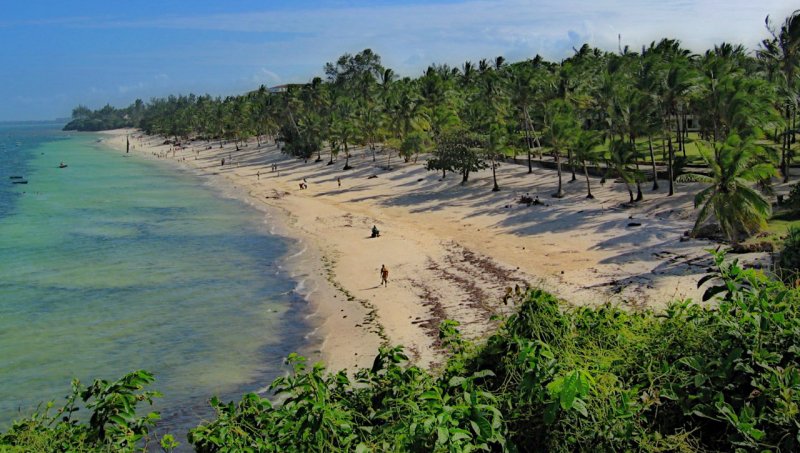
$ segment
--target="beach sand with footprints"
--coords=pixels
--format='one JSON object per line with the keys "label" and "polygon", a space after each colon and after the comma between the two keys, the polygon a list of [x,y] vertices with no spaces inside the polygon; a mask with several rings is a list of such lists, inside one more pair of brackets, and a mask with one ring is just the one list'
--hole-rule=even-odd
{"label": "beach sand with footprints", "polygon": [[[671,300],[686,298],[700,299],[703,289],[697,289],[697,281],[713,264],[707,249],[717,246],[712,241],[684,238],[695,218],[692,200],[700,185],[679,184],[673,197],[666,197],[667,183],[662,180],[660,191],[650,191],[651,182],[643,185],[645,200],[628,207],[628,193],[623,183],[592,178],[593,201],[585,198],[586,183],[579,173],[577,181],[570,183],[569,167],[564,168],[565,198],[551,198],[557,184],[556,171],[535,167],[530,175],[522,155],[516,165],[509,160],[498,167],[499,192],[492,192],[491,169],[473,173],[463,186],[459,175],[425,170],[423,156],[414,164],[379,150],[374,162],[371,151],[359,148],[352,153],[350,170],[344,171],[344,155],[331,166],[325,153],[321,162],[299,160],[281,153],[272,141],[259,147],[254,138],[237,151],[234,144],[191,142],[176,150],[161,137],[148,137],[130,129],[104,133],[104,142],[124,153],[128,133],[134,154],[186,166],[270,209],[279,233],[298,239],[304,252],[288,260],[294,276],[304,280],[304,292],[319,341],[306,354],[334,369],[370,366],[381,343],[404,344],[410,357],[422,366],[437,365],[442,356],[437,337],[440,320],[455,319],[467,338],[485,337],[498,324],[493,316],[511,313],[515,307],[502,303],[508,289],[536,285],[575,305],[613,303],[636,308],[662,308]],[[766,254],[746,254],[738,257],[763,266],[770,261]],[[384,265],[390,270],[388,286],[381,287],[380,266]],[[525,193],[544,203],[529,205],[517,202]],[[373,224],[382,232],[379,238],[369,238]],[[299,186],[306,179],[307,189]]]}

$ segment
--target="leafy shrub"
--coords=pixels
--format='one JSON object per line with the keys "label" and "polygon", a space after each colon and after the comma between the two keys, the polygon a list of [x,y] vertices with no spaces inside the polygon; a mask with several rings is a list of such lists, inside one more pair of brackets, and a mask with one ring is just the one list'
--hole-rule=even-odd
{"label": "leafy shrub", "polygon": [[[43,411],[38,410],[30,417],[14,422],[10,430],[0,436],[0,447],[3,451],[80,452],[108,451],[121,452],[144,451],[149,430],[160,417],[157,413],[151,412],[143,416],[136,416],[137,405],[144,400],[152,405],[153,398],[162,396],[157,392],[142,390],[154,381],[153,375],[144,371],[134,371],[113,382],[95,380],[89,387],[82,387],[78,380],[73,380],[71,393],[64,406],[53,412],[54,403],[48,403]],[[88,423],[79,421],[76,415],[79,410],[78,401],[82,402],[91,413]],[[168,437],[165,446],[172,448],[178,445]]]}
{"label": "leafy shrub", "polygon": [[[372,367],[350,375],[343,371],[329,375],[321,365],[307,366],[304,357],[290,355],[293,372],[272,382],[273,401],[255,394],[246,394],[238,404],[211,399],[217,418],[190,431],[189,442],[200,452],[235,451],[409,451],[430,452],[509,451],[800,451],[800,292],[715,254],[717,272],[701,280],[700,284],[712,283],[704,297],[719,297],[719,304],[710,309],[688,301],[671,303],[664,312],[628,311],[612,306],[570,308],[542,290],[532,290],[520,298],[518,312],[504,320],[497,332],[477,345],[462,339],[456,322],[445,321],[440,328],[440,339],[451,356],[436,374],[410,365],[401,347],[381,347]],[[134,417],[135,402],[150,399],[152,393],[138,391],[153,378],[146,374],[133,374],[111,384],[101,380],[84,390],[76,383],[72,398],[56,415],[34,414],[0,437],[0,446],[25,446],[20,451],[131,451],[158,416]],[[88,425],[79,424],[70,418],[79,396],[93,412]],[[174,448],[174,439],[165,437],[161,443],[164,449]]]}
{"label": "leafy shrub", "polygon": [[779,270],[784,281],[792,283],[800,277],[800,228],[794,227],[790,227],[787,238],[785,239],[778,263]]}
{"label": "leafy shrub", "polygon": [[796,183],[792,188],[787,198],[784,203],[788,208],[795,212],[800,212],[800,183]]}

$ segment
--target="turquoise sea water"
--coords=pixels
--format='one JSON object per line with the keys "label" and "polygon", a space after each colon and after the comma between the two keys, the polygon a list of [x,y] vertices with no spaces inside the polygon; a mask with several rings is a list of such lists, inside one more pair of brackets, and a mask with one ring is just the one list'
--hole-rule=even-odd
{"label": "turquoise sea water", "polygon": [[[96,135],[67,135],[54,124],[0,124],[0,430],[8,427],[11,420],[30,411],[38,403],[68,395],[70,378],[76,377],[87,383],[94,378],[114,379],[131,370],[145,369],[157,374],[154,388],[165,394],[157,406],[165,420],[161,429],[179,434],[211,414],[206,401],[214,393],[227,400],[237,399],[243,392],[259,390],[281,372],[282,358],[300,347],[307,329],[302,320],[302,302],[293,294],[294,283],[278,265],[292,245],[266,232],[265,215],[237,200],[221,196],[199,176],[169,168],[150,161],[99,148]],[[12,176],[23,176],[29,184],[13,184]],[[56,168],[62,160],[68,168]]]}

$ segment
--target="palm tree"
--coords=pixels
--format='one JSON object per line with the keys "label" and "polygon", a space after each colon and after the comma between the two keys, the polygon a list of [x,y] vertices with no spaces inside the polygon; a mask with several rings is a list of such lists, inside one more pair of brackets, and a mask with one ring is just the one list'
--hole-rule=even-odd
{"label": "palm tree", "polygon": [[359,129],[361,130],[365,145],[369,147],[370,151],[372,152],[373,162],[376,160],[376,143],[379,138],[379,132],[383,124],[383,116],[381,111],[377,108],[365,109],[359,113],[358,120]]}
{"label": "palm tree", "polygon": [[330,134],[335,143],[339,144],[345,153],[346,161],[343,170],[348,170],[352,168],[349,164],[350,152],[349,145],[355,141],[357,132],[353,120],[351,107],[348,102],[340,101],[337,105],[336,113],[333,115]]}
{"label": "palm tree", "polygon": [[734,131],[725,141],[712,144],[713,152],[703,145],[699,147],[703,158],[711,171],[711,175],[687,174],[680,176],[679,181],[701,182],[711,184],[695,196],[694,205],[701,208],[693,229],[693,235],[696,235],[702,225],[712,214],[727,239],[733,242],[740,240],[745,235],[753,234],[765,225],[765,220],[771,213],[771,204],[749,185],[754,182],[768,179],[774,175],[775,171],[772,165],[756,158],[761,151],[752,138],[742,139]]}
{"label": "palm tree", "polygon": [[534,145],[534,140],[533,123],[530,116],[530,110],[533,105],[536,88],[535,86],[536,80],[534,72],[526,65],[521,65],[514,67],[511,73],[511,82],[510,87],[512,104],[517,114],[524,133],[524,141],[528,164],[528,173],[532,173],[532,162],[531,149]]}
{"label": "palm tree", "polygon": [[776,82],[784,102],[781,111],[784,112],[786,125],[784,131],[782,142],[781,165],[785,183],[789,178],[789,165],[791,158],[790,149],[796,127],[796,116],[798,108],[798,74],[800,70],[800,10],[796,10],[790,16],[786,18],[779,30],[775,29],[767,15],[766,22],[767,28],[773,38],[762,41],[762,49],[758,51],[759,58],[767,64],[768,76]]}
{"label": "palm tree", "polygon": [[636,160],[636,154],[634,148],[631,143],[624,140],[612,140],[610,147],[610,164],[616,171],[625,184],[626,188],[629,193],[629,202],[634,203],[635,201],[631,185],[639,179],[638,171],[630,167],[630,164]]}
{"label": "palm tree", "polygon": [[583,168],[587,186],[587,199],[595,199],[591,191],[590,180],[588,172],[588,163],[596,163],[599,159],[602,153],[594,148],[603,143],[602,136],[596,132],[592,131],[582,131],[578,133],[573,146],[573,150],[575,154],[575,158],[581,163]]}
{"label": "palm tree", "polygon": [[493,187],[492,191],[499,191],[500,188],[497,182],[496,169],[499,165],[497,161],[499,156],[503,156],[507,148],[507,132],[503,126],[499,124],[495,124],[491,128],[485,147],[486,154],[490,161],[491,165],[493,180]]}
{"label": "palm tree", "polygon": [[634,69],[634,85],[638,94],[637,101],[633,106],[633,114],[637,121],[641,133],[646,135],[648,139],[648,147],[653,179],[652,191],[659,190],[658,179],[658,174],[653,146],[653,136],[661,130],[658,112],[656,89],[658,78],[657,63],[652,53],[644,50]]}
{"label": "palm tree", "polygon": [[669,196],[674,194],[674,165],[675,152],[672,140],[672,133],[673,125],[676,126],[676,140],[681,140],[681,136],[678,118],[680,114],[680,109],[693,85],[693,74],[690,68],[690,51],[681,48],[679,40],[663,39],[657,43],[654,42],[643,52],[658,65],[654,75],[654,82],[650,92],[656,101],[661,114],[661,123],[663,134],[666,138],[668,176],[669,182]]}
{"label": "palm tree", "polygon": [[668,167],[669,189],[668,196],[674,195],[674,168],[675,150],[673,146],[671,130],[674,123],[676,126],[676,137],[679,142],[682,135],[679,125],[680,105],[682,105],[684,97],[693,85],[692,75],[688,68],[686,60],[682,59],[677,59],[672,61],[667,69],[663,87],[661,103],[664,117],[663,122],[664,132],[667,136],[668,156]]}
{"label": "palm tree", "polygon": [[563,190],[561,157],[564,152],[568,150],[572,139],[579,126],[573,110],[569,104],[565,101],[560,99],[551,100],[546,106],[545,113],[545,121],[546,127],[544,135],[551,148],[552,153],[557,166],[558,180],[558,189],[552,196],[556,198],[563,198],[565,194]]}

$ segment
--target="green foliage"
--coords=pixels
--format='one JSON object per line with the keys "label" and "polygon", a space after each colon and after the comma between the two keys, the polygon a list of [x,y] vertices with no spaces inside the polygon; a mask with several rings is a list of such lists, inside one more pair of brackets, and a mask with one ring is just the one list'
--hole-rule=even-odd
{"label": "green foliage", "polygon": [[701,154],[711,170],[711,175],[690,174],[680,175],[678,181],[695,181],[711,184],[696,195],[694,201],[695,207],[701,208],[693,229],[695,234],[711,215],[720,226],[727,239],[734,242],[758,231],[766,225],[765,219],[771,214],[771,206],[759,193],[750,186],[752,183],[770,178],[776,172],[771,164],[760,159],[761,153],[760,147],[755,144],[752,139],[742,139],[734,132],[725,141],[716,143],[712,152],[705,147],[701,147]]}
{"label": "green foliage", "polygon": [[416,159],[419,154],[428,151],[432,148],[432,143],[428,134],[420,131],[413,131],[408,134],[402,142],[400,146],[400,154],[407,163],[410,160],[412,156]]}
{"label": "green foliage", "polygon": [[796,280],[800,279],[800,228],[794,227],[790,227],[787,238],[785,239],[778,262],[778,268],[784,281],[793,284]]}
{"label": "green foliage", "polygon": [[428,170],[437,170],[459,172],[462,176],[462,182],[467,182],[471,172],[487,168],[487,164],[484,160],[479,147],[482,142],[476,135],[463,130],[454,130],[440,135],[437,139],[433,156],[428,160],[427,165]]}
{"label": "green foliage", "polygon": [[[53,411],[54,403],[48,403],[43,411],[39,409],[29,417],[14,422],[11,428],[0,436],[0,447],[14,451],[83,452],[108,451],[123,452],[144,451],[149,430],[160,417],[157,413],[151,412],[139,417],[136,412],[138,403],[145,401],[152,404],[153,398],[162,396],[157,392],[143,390],[155,380],[152,375],[144,371],[134,371],[115,381],[95,380],[89,387],[82,387],[78,380],[72,381],[72,391],[63,407]],[[82,402],[90,414],[88,422],[80,422],[78,401]],[[173,439],[165,438],[161,443],[170,448],[177,446]]]}
{"label": "green foliage", "polygon": [[114,129],[126,127],[132,127],[136,124],[132,116],[136,105],[142,105],[140,100],[138,104],[134,104],[127,108],[123,109],[117,109],[109,105],[107,105],[100,109],[93,111],[82,105],[73,109],[71,121],[62,129],[68,131],[97,131]]}
{"label": "green foliage", "polygon": [[[248,393],[238,403],[210,400],[217,417],[189,432],[189,442],[200,452],[235,451],[417,451],[421,452],[522,451],[797,451],[800,447],[800,292],[715,253],[716,271],[700,281],[700,285],[712,282],[705,296],[720,298],[712,309],[687,301],[671,303],[663,312],[629,311],[612,306],[568,308],[550,294],[536,289],[515,297],[519,310],[504,320],[497,332],[477,345],[462,338],[456,322],[444,321],[440,328],[440,341],[450,357],[437,373],[411,366],[401,347],[381,348],[371,367],[349,375],[344,371],[329,375],[321,365],[308,366],[304,358],[293,354],[287,358],[293,372],[272,382],[273,399]],[[84,389],[76,382],[66,405],[52,416],[49,409],[18,422],[0,438],[0,446],[13,451],[132,451],[140,448],[157,414],[135,417],[136,402],[149,401],[156,394],[141,389],[153,379],[148,373],[137,372],[111,383],[101,380]],[[81,424],[71,418],[79,398],[92,412],[89,422]],[[166,451],[178,446],[173,437],[165,436],[160,443]]]}
{"label": "green foliage", "polygon": [[784,202],[786,206],[794,212],[800,214],[800,182],[793,185],[791,190],[787,198]]}
{"label": "green foliage", "polygon": [[450,357],[438,375],[407,365],[401,348],[382,348],[370,370],[361,370],[352,383],[344,373],[324,376],[319,365],[307,372],[303,360],[293,355],[294,374],[273,383],[280,406],[248,394],[238,405],[213,402],[219,413],[218,419],[193,431],[191,439],[200,452],[251,448],[256,451],[501,451],[717,451],[778,449],[791,452],[800,448],[800,375],[797,364],[800,345],[800,293],[751,270],[744,270],[717,253],[718,271],[705,279],[717,282],[708,293],[722,296],[717,309],[704,308],[688,301],[673,303],[663,313],[626,311],[609,305],[567,309],[551,295],[534,289],[523,297],[517,313],[507,318],[499,330],[479,346],[462,339],[456,322],[446,321],[440,326],[440,338]]}

